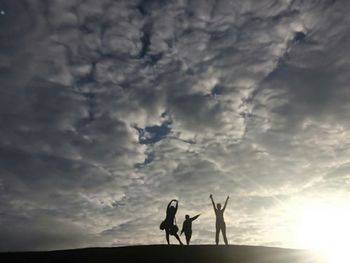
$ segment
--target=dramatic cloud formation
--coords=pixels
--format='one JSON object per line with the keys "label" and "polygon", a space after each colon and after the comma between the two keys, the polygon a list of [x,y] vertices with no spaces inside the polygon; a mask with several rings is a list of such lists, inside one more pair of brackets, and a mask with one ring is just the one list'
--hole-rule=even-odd
{"label": "dramatic cloud formation", "polygon": [[214,243],[214,217],[209,198],[211,192],[219,203],[229,194],[231,198],[226,214],[229,241],[236,244],[296,246],[285,234],[291,226],[285,216],[295,204],[310,201],[326,202],[349,199],[350,172],[349,145],[350,139],[348,113],[350,109],[349,71],[350,52],[349,1],[321,0],[312,1],[294,0],[117,0],[51,0],[0,0],[0,190],[0,250],[60,249],[72,247],[164,243],[164,233],[158,230],[168,201],[178,197],[180,208],[176,219],[181,224],[185,214],[202,214],[194,226],[193,243]]}

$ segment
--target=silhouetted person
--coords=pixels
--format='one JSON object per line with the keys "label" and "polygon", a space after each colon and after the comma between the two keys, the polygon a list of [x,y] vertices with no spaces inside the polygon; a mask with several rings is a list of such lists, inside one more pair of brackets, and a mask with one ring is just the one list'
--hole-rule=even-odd
{"label": "silhouetted person", "polygon": [[224,240],[225,244],[228,245],[228,243],[226,235],[226,225],[224,219],[224,212],[226,208],[228,200],[229,200],[229,195],[226,200],[223,208],[221,210],[221,205],[219,202],[215,208],[215,205],[212,194],[210,196],[215,213],[216,217],[216,232],[215,241],[217,246],[219,242],[219,233],[221,229]]}
{"label": "silhouetted person", "polygon": [[192,222],[200,216],[200,214],[197,215],[193,217],[191,219],[189,215],[186,215],[185,218],[185,222],[184,220],[182,230],[180,235],[182,235],[182,233],[185,233],[186,241],[187,245],[189,245],[192,233]]}
{"label": "silhouetted person", "polygon": [[[175,215],[177,211],[178,205],[178,201],[174,199],[170,201],[167,207],[165,220],[161,223],[160,228],[161,230],[165,230],[167,243],[170,244],[169,239],[169,234],[175,236],[175,237],[179,242],[182,246],[183,245],[177,233],[178,232],[178,228],[176,224],[174,224],[175,219]],[[174,201],[175,205],[171,205]]]}

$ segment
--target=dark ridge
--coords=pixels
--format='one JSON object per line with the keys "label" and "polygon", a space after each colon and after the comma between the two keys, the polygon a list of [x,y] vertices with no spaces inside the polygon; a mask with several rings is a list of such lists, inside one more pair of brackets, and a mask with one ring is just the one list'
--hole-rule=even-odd
{"label": "dark ridge", "polygon": [[22,262],[43,262],[58,263],[71,262],[98,263],[121,262],[126,263],[141,262],[183,263],[187,262],[196,263],[196,262],[203,263],[326,263],[326,261],[318,257],[311,252],[306,250],[299,250],[265,247],[243,246],[232,245],[226,246],[205,245],[181,246],[151,245],[153,246],[139,246],[111,248],[91,248],[68,250],[41,252],[12,252],[0,253],[0,258],[1,262],[9,262],[13,263]]}

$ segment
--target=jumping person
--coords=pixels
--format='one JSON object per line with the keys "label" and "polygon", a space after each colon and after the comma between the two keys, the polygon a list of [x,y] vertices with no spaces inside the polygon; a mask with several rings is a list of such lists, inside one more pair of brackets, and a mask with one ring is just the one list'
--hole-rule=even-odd
{"label": "jumping person", "polygon": [[[169,239],[169,235],[173,235],[178,240],[181,245],[183,245],[177,233],[178,232],[178,228],[176,224],[174,224],[175,219],[175,215],[177,211],[178,207],[178,201],[175,199],[174,199],[170,201],[167,207],[165,220],[163,220],[160,226],[161,231],[162,230],[165,230],[166,236],[166,240],[169,246],[170,244]],[[174,203],[176,205],[171,205]]]}
{"label": "jumping person", "polygon": [[226,225],[224,219],[224,212],[226,208],[228,200],[229,200],[229,195],[226,200],[223,208],[221,210],[221,205],[222,204],[218,203],[215,208],[215,205],[212,194],[210,194],[210,199],[211,199],[214,210],[216,217],[216,232],[215,241],[217,246],[219,242],[219,234],[220,230],[221,230],[225,244],[228,245],[228,243],[226,235]]}
{"label": "jumping person", "polygon": [[200,214],[197,215],[193,217],[191,219],[189,215],[186,215],[185,218],[185,222],[184,220],[182,230],[180,235],[182,235],[182,233],[185,233],[186,241],[187,245],[189,245],[192,233],[192,222],[200,216]]}

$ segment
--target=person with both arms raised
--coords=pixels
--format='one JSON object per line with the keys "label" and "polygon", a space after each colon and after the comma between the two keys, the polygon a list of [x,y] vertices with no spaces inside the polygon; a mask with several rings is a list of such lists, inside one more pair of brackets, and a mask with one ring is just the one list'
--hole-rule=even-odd
{"label": "person with both arms raised", "polygon": [[225,244],[228,245],[228,243],[226,235],[226,225],[224,219],[224,212],[226,208],[229,199],[229,195],[226,200],[223,208],[221,210],[221,205],[219,202],[215,207],[215,202],[214,202],[212,194],[210,194],[210,199],[211,199],[214,210],[216,217],[216,232],[215,241],[217,246],[219,242],[219,234],[221,229]]}
{"label": "person with both arms raised", "polygon": [[162,222],[160,225],[160,230],[165,230],[167,244],[170,245],[169,236],[170,235],[174,236],[179,242],[181,246],[182,245],[183,245],[177,233],[178,232],[178,228],[176,224],[175,216],[178,208],[178,202],[176,199],[172,199],[169,203],[166,210],[166,217]]}

